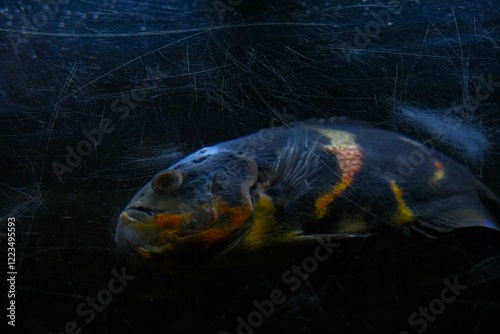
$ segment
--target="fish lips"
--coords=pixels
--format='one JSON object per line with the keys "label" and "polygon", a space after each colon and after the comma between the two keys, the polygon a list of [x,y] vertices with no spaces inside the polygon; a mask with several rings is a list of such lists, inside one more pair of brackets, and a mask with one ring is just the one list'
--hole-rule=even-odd
{"label": "fish lips", "polygon": [[149,222],[152,218],[150,216],[137,210],[128,210],[121,213],[118,219],[118,224],[116,232],[115,240],[118,244],[127,245],[127,244],[133,247],[135,247],[145,242],[145,240],[151,238],[151,232],[147,237],[144,232],[151,230]]}
{"label": "fish lips", "polygon": [[[161,213],[150,211],[151,215],[141,208],[128,208],[119,215],[115,240],[119,245],[134,249],[144,255],[146,253],[161,254],[174,252],[186,252],[185,247],[182,247],[184,241],[189,241],[184,237],[195,236],[211,228],[217,218],[215,210],[207,210],[196,217],[190,217],[185,220],[180,219],[182,214],[168,213]],[[169,226],[160,220],[175,217],[177,218],[172,220],[180,226]]]}
{"label": "fish lips", "polygon": [[127,225],[125,224],[132,223],[142,223],[147,224],[151,222],[151,215],[147,213],[143,210],[133,209],[128,209],[122,213],[119,218],[120,222],[121,223]]}
{"label": "fish lips", "polygon": [[160,236],[159,229],[151,223],[151,216],[148,214],[142,211],[134,209],[127,209],[121,213],[118,220],[118,224],[116,232],[115,241],[120,245],[132,248],[133,249],[140,249],[144,247],[144,245],[151,244],[156,244],[160,242]]}

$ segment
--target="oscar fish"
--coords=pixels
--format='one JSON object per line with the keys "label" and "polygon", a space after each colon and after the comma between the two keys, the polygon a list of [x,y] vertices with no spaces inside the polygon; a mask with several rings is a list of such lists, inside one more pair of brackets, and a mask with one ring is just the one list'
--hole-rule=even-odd
{"label": "oscar fish", "polygon": [[119,216],[115,239],[118,245],[148,258],[159,256],[182,260],[204,261],[232,252],[243,254],[270,249],[282,245],[301,245],[326,240],[363,237],[393,229],[404,231],[414,230],[427,234],[437,234],[467,227],[481,227],[498,230],[500,201],[465,167],[429,146],[395,132],[352,121],[339,119],[315,119],[290,125],[261,130],[253,134],[200,149],[157,174],[136,193]]}

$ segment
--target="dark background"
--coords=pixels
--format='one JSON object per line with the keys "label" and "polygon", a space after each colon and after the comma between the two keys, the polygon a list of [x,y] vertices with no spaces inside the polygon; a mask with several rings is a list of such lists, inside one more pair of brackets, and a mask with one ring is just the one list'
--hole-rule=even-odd
{"label": "dark background", "polygon": [[[496,133],[499,123],[500,84],[491,85],[487,98],[477,98],[476,89],[485,81],[500,83],[500,17],[498,1],[250,1],[90,1],[62,0],[58,1],[5,1],[0,4],[0,146],[1,227],[4,234],[8,216],[16,217],[17,294],[17,333],[59,333],[71,319],[82,325],[82,333],[224,333],[236,333],[237,318],[255,310],[252,301],[266,299],[274,288],[287,288],[280,279],[283,272],[312,253],[312,249],[301,249],[288,260],[255,267],[242,267],[214,273],[192,272],[185,274],[134,265],[116,255],[113,234],[119,212],[142,184],[185,154],[206,145],[248,134],[262,128],[312,117],[345,116],[402,132],[427,142],[433,135],[410,125],[397,110],[403,104],[438,114],[460,109],[460,120],[486,134],[490,141],[489,149],[478,158],[460,154],[461,150],[444,142],[435,142],[444,151],[470,167],[495,194],[500,194]],[[418,332],[408,322],[408,316],[440,296],[445,278],[466,283],[467,288],[424,332],[484,331],[491,326],[499,330],[500,238],[494,231],[466,230],[435,239],[422,237],[410,240],[396,234],[344,243],[339,254],[321,265],[255,332],[321,333],[376,332],[381,333]],[[114,268],[132,273],[137,277],[89,324],[74,311],[79,304],[108,286]],[[67,145],[74,149],[85,137],[81,132],[98,130],[102,118],[110,118],[115,128],[71,171],[63,174],[61,183],[53,169],[54,161],[65,163]],[[120,121],[116,106],[128,107],[129,115]],[[6,263],[6,237],[2,233],[2,259]],[[390,12],[390,20],[381,19],[380,11]],[[464,145],[472,145],[463,132]]]}

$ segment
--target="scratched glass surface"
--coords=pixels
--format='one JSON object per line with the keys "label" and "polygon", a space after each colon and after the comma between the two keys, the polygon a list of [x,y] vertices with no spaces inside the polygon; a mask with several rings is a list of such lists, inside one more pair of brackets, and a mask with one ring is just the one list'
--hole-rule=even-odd
{"label": "scratched glass surface", "polygon": [[[432,145],[472,170],[494,194],[500,195],[498,136],[500,97],[500,12],[496,1],[367,0],[355,1],[205,0],[135,1],[19,0],[0,3],[0,106],[2,255],[7,252],[6,217],[16,217],[16,327],[9,329],[19,333],[162,333],[344,333],[357,332],[412,333],[499,328],[500,238],[497,230],[463,229],[435,239],[424,235],[410,239],[398,233],[380,234],[339,243],[338,248],[324,250],[330,256],[302,276],[289,272],[294,265],[303,266],[314,254],[316,245],[300,247],[292,254],[261,265],[243,265],[207,272],[193,267],[183,273],[118,253],[114,238],[119,214],[135,193],[156,174],[195,150],[273,126],[289,126],[298,120],[343,116],[404,134]],[[295,275],[293,282],[282,277],[286,274]]]}

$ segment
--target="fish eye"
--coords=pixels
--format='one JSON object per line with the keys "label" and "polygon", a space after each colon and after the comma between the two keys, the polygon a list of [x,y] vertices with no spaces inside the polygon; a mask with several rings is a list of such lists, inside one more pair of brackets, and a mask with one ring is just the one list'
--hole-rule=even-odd
{"label": "fish eye", "polygon": [[165,194],[170,193],[176,190],[181,186],[183,181],[183,177],[181,173],[175,170],[167,170],[169,171],[164,171],[155,176],[151,184],[153,189]]}

